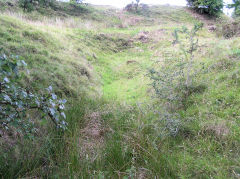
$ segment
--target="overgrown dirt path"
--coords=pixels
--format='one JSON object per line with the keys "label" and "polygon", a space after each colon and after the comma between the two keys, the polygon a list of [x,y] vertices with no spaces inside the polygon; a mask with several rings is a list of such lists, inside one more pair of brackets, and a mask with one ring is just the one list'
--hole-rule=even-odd
{"label": "overgrown dirt path", "polygon": [[[232,73],[234,54],[239,53],[236,41],[219,38],[214,34],[215,22],[192,13],[183,8],[173,8],[166,9],[158,8],[149,15],[138,15],[119,13],[121,23],[118,27],[101,29],[96,35],[100,45],[109,44],[108,47],[96,52],[93,64],[100,77],[102,83],[103,99],[107,100],[107,105],[92,112],[89,116],[102,116],[95,118],[90,118],[83,131],[90,131],[90,134],[83,132],[90,138],[90,142],[86,141],[90,146],[97,146],[90,149],[94,152],[93,159],[105,165],[100,171],[107,171],[104,176],[123,178],[125,176],[135,178],[207,178],[217,176],[216,178],[232,178],[228,176],[237,176],[235,167],[240,163],[234,156],[239,156],[239,151],[235,146],[240,144],[236,140],[239,127],[236,121],[236,112],[231,116],[232,106],[226,107],[236,99],[236,105],[238,101],[235,97],[237,87],[233,87],[233,82],[228,77],[232,78]],[[196,63],[196,68],[203,68],[202,64],[206,65],[207,70],[196,79],[197,83],[206,85],[206,91],[190,95],[190,104],[186,110],[177,109],[175,113],[179,113],[178,119],[164,114],[155,109],[153,95],[154,94],[148,74],[152,67],[157,68],[166,62],[176,61],[182,58],[181,50],[173,45],[173,33],[175,29],[184,26],[190,29],[200,20],[206,24],[198,33],[199,45],[197,52],[193,55]],[[165,137],[162,133],[167,127],[160,124],[162,116],[171,122],[168,133]],[[169,135],[171,129],[175,129],[175,123],[180,128],[177,137]],[[93,140],[95,133],[99,140]],[[237,133],[231,135],[231,130]],[[224,105],[225,100],[229,102]],[[232,50],[233,45],[236,49]]]}
{"label": "overgrown dirt path", "polygon": [[169,58],[169,56],[177,50],[172,44],[173,38],[172,34],[175,28],[180,27],[183,25],[192,26],[194,20],[190,18],[189,23],[182,24],[180,20],[179,22],[169,20],[168,18],[162,20],[162,16],[153,18],[146,17],[144,16],[130,15],[125,12],[121,12],[118,18],[122,21],[122,25],[118,28],[114,28],[103,29],[103,32],[99,33],[99,36],[103,36],[107,38],[114,36],[116,41],[123,38],[127,44],[125,47],[118,46],[116,51],[112,53],[101,52],[97,54],[98,58],[95,64],[97,70],[101,75],[103,82],[103,89],[104,97],[113,100],[125,103],[148,102],[152,95],[152,91],[150,85],[149,77],[147,76],[153,64],[161,62],[165,58]]}
{"label": "overgrown dirt path", "polygon": [[[85,126],[83,130],[80,145],[84,154],[95,166],[100,163],[103,167],[96,166],[100,171],[106,171],[105,176],[117,177],[132,176],[136,178],[152,178],[158,176],[165,178],[179,178],[176,176],[196,176],[201,175],[203,179],[206,176],[204,172],[200,174],[194,172],[198,172],[199,167],[217,168],[218,171],[222,171],[226,163],[219,166],[218,163],[225,157],[209,156],[208,152],[205,153],[206,145],[211,146],[213,149],[207,149],[215,154],[218,153],[215,148],[221,143],[219,136],[226,135],[230,131],[224,121],[214,125],[216,121],[215,116],[209,121],[208,109],[218,110],[212,107],[214,102],[210,103],[209,102],[203,118],[198,105],[202,105],[202,109],[207,107],[205,101],[212,98],[215,102],[215,94],[208,93],[193,95],[193,101],[188,111],[184,111],[179,110],[183,119],[190,120],[194,118],[194,121],[184,128],[182,130],[178,137],[160,137],[165,126],[157,123],[160,117],[155,113],[153,96],[154,94],[148,74],[151,68],[157,68],[163,64],[166,60],[170,61],[182,58],[182,54],[178,47],[173,45],[173,33],[175,29],[184,26],[191,29],[198,18],[193,15],[185,9],[179,8],[173,8],[170,10],[158,9],[149,16],[122,13],[118,16],[122,23],[118,27],[112,28],[104,28],[95,34],[95,39],[101,50],[96,51],[94,55],[93,66],[99,75],[102,86],[103,98],[106,102],[104,106],[100,105],[94,110],[89,112]],[[210,28],[214,23],[213,21],[199,19],[205,23],[204,29],[198,32],[199,44],[199,48],[194,57],[196,61],[200,61],[207,64],[212,59],[214,60],[219,58],[219,48],[223,53],[222,46],[227,47],[231,42],[217,38]],[[211,75],[207,74],[205,80],[211,81]],[[226,171],[218,176],[228,176]],[[226,156],[226,161],[230,160],[231,156]],[[214,82],[210,83],[209,90]],[[209,169],[213,174],[215,170]],[[193,172],[190,167],[195,167]],[[228,151],[223,149],[223,153]],[[218,46],[214,45],[219,42]],[[199,154],[195,151],[200,151]]]}
{"label": "overgrown dirt path", "polygon": [[[151,82],[148,75],[150,69],[155,65],[161,64],[165,58],[171,58],[174,53],[179,50],[172,45],[173,38],[172,34],[175,28],[181,27],[182,25],[193,26],[193,20],[189,15],[182,12],[181,16],[189,18],[187,23],[183,24],[179,21],[171,21],[173,17],[162,19],[162,16],[153,18],[135,15],[124,12],[119,12],[119,18],[123,24],[120,27],[103,29],[97,35],[97,39],[101,39],[101,45],[108,43],[112,43],[116,45],[113,49],[112,45],[106,50],[98,51],[95,55],[94,67],[100,75],[102,83],[103,98],[109,101],[130,106],[133,105],[147,105],[151,103],[152,96],[154,92],[150,84]],[[105,125],[102,116],[112,107],[99,111],[99,109],[88,114],[86,126],[83,130],[83,139],[80,143],[88,155],[91,150],[93,154],[92,159],[96,159],[96,150],[104,147],[104,134],[113,130]],[[124,41],[124,43],[119,43],[119,41]],[[178,12],[178,9],[174,11]]]}

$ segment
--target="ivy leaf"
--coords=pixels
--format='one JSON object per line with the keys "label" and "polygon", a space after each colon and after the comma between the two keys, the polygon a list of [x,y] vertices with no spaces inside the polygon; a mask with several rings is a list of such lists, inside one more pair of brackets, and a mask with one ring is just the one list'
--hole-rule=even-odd
{"label": "ivy leaf", "polygon": [[61,116],[65,119],[66,119],[66,116],[64,112],[61,112]]}
{"label": "ivy leaf", "polygon": [[4,82],[9,83],[10,82],[8,78],[6,76],[4,79]]}
{"label": "ivy leaf", "polygon": [[25,91],[22,91],[22,95],[25,99],[28,95]]}
{"label": "ivy leaf", "polygon": [[47,90],[49,93],[52,92],[53,89],[52,86],[49,86],[47,89]]}
{"label": "ivy leaf", "polygon": [[55,100],[57,99],[57,97],[53,92],[52,94],[52,99]]}
{"label": "ivy leaf", "polygon": [[40,103],[38,99],[36,99],[35,102],[36,103],[38,107],[40,107]]}
{"label": "ivy leaf", "polygon": [[61,102],[64,104],[67,102],[66,98],[65,100],[64,98]]}
{"label": "ivy leaf", "polygon": [[5,101],[10,102],[12,101],[10,97],[7,95],[5,95],[3,96]]}
{"label": "ivy leaf", "polygon": [[63,110],[64,108],[65,110],[65,106],[62,104],[63,105],[59,105],[59,109]]}
{"label": "ivy leaf", "polygon": [[56,112],[54,108],[49,108],[49,110],[52,116],[53,115],[54,116]]}
{"label": "ivy leaf", "polygon": [[21,63],[25,66],[27,66],[26,62],[23,60],[21,60]]}
{"label": "ivy leaf", "polygon": [[17,76],[19,73],[18,67],[16,66],[13,70],[14,74]]}
{"label": "ivy leaf", "polygon": [[2,59],[7,59],[7,57],[4,53],[2,57],[4,58]]}

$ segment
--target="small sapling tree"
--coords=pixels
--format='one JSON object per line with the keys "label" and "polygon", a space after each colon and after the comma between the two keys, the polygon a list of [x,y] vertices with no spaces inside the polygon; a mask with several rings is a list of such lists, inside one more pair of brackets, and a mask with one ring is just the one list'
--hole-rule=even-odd
{"label": "small sapling tree", "polygon": [[[193,80],[196,74],[197,74],[193,68],[194,58],[194,53],[197,49],[198,45],[198,40],[196,37],[196,33],[202,28],[202,24],[196,24],[192,30],[188,30],[185,26],[180,29],[176,29],[173,34],[175,39],[173,43],[174,45],[178,44],[183,55],[183,57],[178,58],[165,61],[165,64],[161,65],[160,70],[152,69],[150,71],[150,76],[152,80],[152,85],[155,90],[156,94],[159,98],[168,102],[172,104],[184,105],[184,103],[194,87],[193,86]],[[181,39],[187,39],[187,43],[183,42],[184,41],[179,39],[181,34]]]}
{"label": "small sapling tree", "polygon": [[199,87],[202,88],[202,86],[197,84],[194,82],[195,78],[198,73],[194,67],[194,53],[198,47],[198,40],[196,36],[198,31],[202,28],[202,24],[195,24],[192,30],[188,30],[185,26],[180,29],[176,29],[173,34],[174,38],[173,44],[179,46],[180,52],[179,57],[175,58],[165,59],[164,64],[160,64],[160,69],[152,68],[149,73],[152,81],[152,86],[155,91],[156,96],[161,102],[161,106],[160,119],[161,123],[164,123],[164,127],[163,131],[166,130],[172,135],[176,135],[178,131],[181,124],[181,119],[176,110],[180,108],[186,109],[186,102],[189,96],[196,90],[198,90]]}

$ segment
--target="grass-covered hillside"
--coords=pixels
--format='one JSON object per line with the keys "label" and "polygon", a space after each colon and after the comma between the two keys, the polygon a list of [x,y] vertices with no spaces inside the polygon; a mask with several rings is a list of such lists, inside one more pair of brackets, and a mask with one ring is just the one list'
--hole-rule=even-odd
{"label": "grass-covered hillside", "polygon": [[[36,120],[40,117],[34,113],[38,130],[31,138],[25,138],[16,131],[12,132],[5,131],[0,125],[0,178],[184,178],[239,178],[240,174],[240,43],[239,37],[225,38],[210,29],[209,24],[215,25],[219,22],[215,20],[206,20],[202,17],[197,19],[195,14],[183,7],[165,6],[152,6],[137,13],[132,13],[104,6],[80,5],[65,3],[59,3],[53,8],[40,8],[32,12],[24,12],[14,0],[10,4],[0,0],[0,54],[17,55],[28,64],[28,69],[20,83],[21,87],[26,87],[37,93],[42,93],[42,89],[52,86],[57,95],[68,100],[66,113],[68,125],[64,132],[60,132],[49,122]],[[168,71],[162,71],[162,67],[167,70],[174,66],[177,70],[179,60],[186,57],[180,47],[174,43],[173,31],[184,26],[190,29],[200,21],[204,23],[203,28],[195,34],[199,44],[197,49],[193,54],[193,61],[190,67],[194,72],[194,86],[185,98],[183,105],[177,105],[160,98],[156,93],[150,73],[152,69],[157,69],[167,77]],[[187,47],[187,40],[180,35],[184,46]],[[177,89],[171,93],[182,93],[183,88]],[[160,95],[165,95],[163,90]]]}

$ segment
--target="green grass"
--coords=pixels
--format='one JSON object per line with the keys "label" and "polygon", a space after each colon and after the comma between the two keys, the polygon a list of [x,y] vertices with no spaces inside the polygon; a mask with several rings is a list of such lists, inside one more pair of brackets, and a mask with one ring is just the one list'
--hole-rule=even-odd
{"label": "green grass", "polygon": [[[179,108],[178,112],[182,118],[180,131],[177,136],[164,135],[162,124],[159,120],[159,114],[155,111],[162,111],[159,100],[152,98],[154,94],[148,74],[149,69],[163,63],[164,58],[180,58],[181,54],[176,46],[172,45],[172,33],[174,29],[183,26],[192,27],[196,20],[181,7],[161,6],[152,6],[147,13],[138,14],[124,13],[124,17],[118,18],[119,14],[113,9],[106,7],[79,7],[72,11],[74,6],[63,3],[53,12],[50,8],[45,12],[41,11],[24,14],[11,13],[3,11],[0,14],[0,46],[5,53],[19,55],[27,62],[31,75],[27,74],[21,85],[29,86],[38,92],[52,84],[57,94],[68,99],[67,116],[68,130],[61,134],[54,130],[53,126],[42,123],[40,128],[41,132],[33,141],[27,139],[21,140],[13,137],[13,141],[18,143],[10,147],[0,140],[0,177],[7,178],[41,177],[46,178],[128,178],[220,178],[238,178],[240,171],[240,153],[239,106],[240,102],[239,69],[240,65],[239,38],[233,38],[228,40],[218,37],[205,28],[198,33],[200,47],[195,55],[195,67],[200,68],[201,62],[205,64],[205,71],[196,77],[197,84],[203,84],[207,88],[201,93],[194,93],[188,98],[186,111]],[[93,132],[91,127],[101,130],[101,135],[93,138],[87,131]],[[139,32],[147,31],[147,41],[140,40]],[[136,23],[130,22],[129,19],[138,19]]]}

